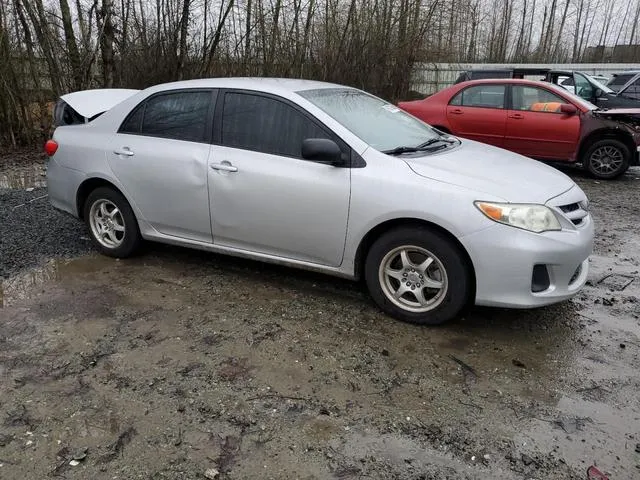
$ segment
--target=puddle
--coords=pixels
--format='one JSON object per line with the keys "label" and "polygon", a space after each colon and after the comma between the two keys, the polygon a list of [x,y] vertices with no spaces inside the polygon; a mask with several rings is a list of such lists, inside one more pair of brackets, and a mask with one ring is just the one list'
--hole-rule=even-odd
{"label": "puddle", "polygon": [[32,296],[37,288],[49,282],[56,281],[66,277],[81,273],[88,273],[96,271],[108,265],[116,263],[115,260],[105,257],[104,256],[89,256],[71,260],[63,259],[50,260],[42,266],[30,269],[22,273],[4,280],[0,280],[0,308],[9,306],[19,301],[24,300]]}
{"label": "puddle", "polygon": [[28,270],[28,271],[5,280],[0,281],[0,306],[5,307],[10,305],[17,300],[22,300],[28,297],[36,287],[50,281],[54,280],[58,278],[59,265],[60,261],[56,260],[50,260],[44,266]]}
{"label": "puddle", "polygon": [[11,171],[0,172],[0,188],[15,189],[40,188],[46,186],[45,168],[41,163],[11,168]]}

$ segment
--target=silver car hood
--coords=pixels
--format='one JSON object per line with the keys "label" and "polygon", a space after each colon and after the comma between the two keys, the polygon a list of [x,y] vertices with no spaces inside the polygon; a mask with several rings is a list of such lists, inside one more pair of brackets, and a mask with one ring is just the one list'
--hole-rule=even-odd
{"label": "silver car hood", "polygon": [[572,188],[576,184],[568,176],[545,164],[506,150],[473,141],[461,139],[462,144],[454,149],[431,155],[415,157],[404,156],[403,159],[415,173],[424,177],[486,193],[492,197],[498,197],[508,202],[517,203],[537,203],[542,204]]}

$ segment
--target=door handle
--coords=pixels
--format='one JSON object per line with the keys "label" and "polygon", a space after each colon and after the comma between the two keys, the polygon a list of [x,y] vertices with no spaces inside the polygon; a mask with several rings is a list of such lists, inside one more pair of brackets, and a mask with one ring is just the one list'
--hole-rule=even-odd
{"label": "door handle", "polygon": [[215,170],[230,172],[237,172],[238,168],[232,165],[230,162],[224,161],[225,162],[211,164],[210,167]]}
{"label": "door handle", "polygon": [[132,151],[127,147],[124,147],[120,150],[114,150],[113,153],[117,155],[128,156],[130,156],[129,157],[134,155],[134,152]]}
{"label": "door handle", "polygon": [[450,111],[450,113],[455,114],[462,114],[464,113],[462,109],[454,109]]}
{"label": "door handle", "polygon": [[509,115],[509,118],[518,119],[523,119],[524,117],[524,115],[522,114],[517,113]]}

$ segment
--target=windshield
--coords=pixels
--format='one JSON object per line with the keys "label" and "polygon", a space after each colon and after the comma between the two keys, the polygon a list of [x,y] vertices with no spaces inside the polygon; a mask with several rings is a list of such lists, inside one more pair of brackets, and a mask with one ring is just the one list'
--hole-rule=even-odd
{"label": "windshield", "polygon": [[299,91],[297,93],[315,105],[333,118],[369,145],[380,151],[386,151],[394,149],[400,146],[419,146],[432,139],[442,138],[431,127],[393,105],[373,96],[357,90],[344,88]]}
{"label": "windshield", "polygon": [[614,93],[614,91],[610,88],[605,85],[591,76],[587,74],[581,72],[596,88],[600,88],[603,92],[608,93]]}

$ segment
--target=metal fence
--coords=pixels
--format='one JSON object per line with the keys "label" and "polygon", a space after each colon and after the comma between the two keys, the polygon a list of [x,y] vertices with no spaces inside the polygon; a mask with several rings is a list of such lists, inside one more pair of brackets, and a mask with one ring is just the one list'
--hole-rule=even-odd
{"label": "metal fence", "polygon": [[[463,71],[471,69],[495,69],[518,68],[548,68],[562,70],[574,70],[594,75],[602,75],[606,76],[627,70],[640,70],[640,64],[534,64],[463,64],[441,63],[420,63],[414,68],[411,85],[411,90],[424,95],[430,95],[453,84],[458,77]],[[539,79],[540,75],[530,78]]]}

